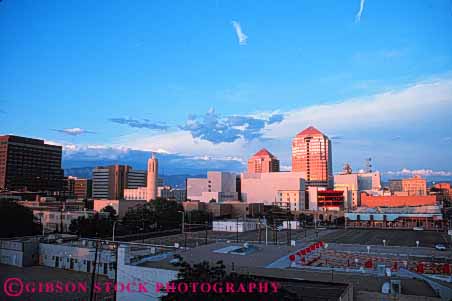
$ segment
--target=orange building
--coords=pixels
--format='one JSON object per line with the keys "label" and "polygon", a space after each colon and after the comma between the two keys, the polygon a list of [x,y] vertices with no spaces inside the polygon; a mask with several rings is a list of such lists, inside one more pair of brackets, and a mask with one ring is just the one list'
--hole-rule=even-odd
{"label": "orange building", "polygon": [[332,187],[333,182],[332,167],[332,160],[331,143],[328,137],[318,130],[311,126],[296,135],[292,142],[292,172],[306,172],[306,186],[315,186]]}
{"label": "orange building", "polygon": [[429,196],[423,195],[425,196],[400,196],[396,195],[386,196],[370,196],[366,193],[361,193],[361,206],[366,207],[395,207],[410,206],[414,206],[437,205],[437,197],[433,195]]}
{"label": "orange building", "polygon": [[248,173],[262,173],[275,172],[279,172],[279,160],[267,150],[263,148],[254,155],[248,160]]}
{"label": "orange building", "polygon": [[402,179],[402,190],[403,192],[407,192],[409,196],[423,196],[427,194],[427,189],[426,180],[418,176],[414,176],[413,178],[406,179]]}

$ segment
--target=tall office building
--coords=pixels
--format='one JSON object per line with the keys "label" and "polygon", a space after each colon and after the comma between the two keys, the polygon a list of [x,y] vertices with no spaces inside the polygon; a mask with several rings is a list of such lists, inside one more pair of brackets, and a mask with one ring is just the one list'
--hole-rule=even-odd
{"label": "tall office building", "polygon": [[148,161],[147,180],[147,197],[148,201],[155,200],[157,196],[157,192],[158,170],[158,161],[154,154],[154,152],[151,157]]}
{"label": "tall office building", "polygon": [[262,173],[275,172],[279,172],[279,160],[267,150],[263,148],[251,157],[248,161],[248,173]]}
{"label": "tall office building", "polygon": [[332,160],[331,143],[328,137],[318,130],[311,126],[302,131],[296,135],[292,142],[292,172],[306,172],[306,186],[318,186],[332,188],[333,184],[332,165]]}
{"label": "tall office building", "polygon": [[145,186],[146,180],[146,171],[133,170],[132,167],[125,165],[113,165],[115,166],[97,167],[93,170],[92,189],[92,197],[95,199],[122,199],[124,196],[124,189],[129,188],[135,188]]}
{"label": "tall office building", "polygon": [[22,137],[9,135],[0,136],[0,189],[32,191],[61,191],[63,188],[63,170],[61,169],[62,147],[60,146],[46,144],[43,140]]}

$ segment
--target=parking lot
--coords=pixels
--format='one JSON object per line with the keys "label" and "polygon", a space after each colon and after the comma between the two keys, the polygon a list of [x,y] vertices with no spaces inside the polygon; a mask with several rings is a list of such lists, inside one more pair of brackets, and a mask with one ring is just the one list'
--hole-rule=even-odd
{"label": "parking lot", "polygon": [[[373,245],[383,245],[383,240],[385,240],[386,246],[416,247],[416,241],[419,241],[419,247],[433,248],[435,244],[441,243],[449,247],[450,240],[446,233],[442,232],[386,229],[387,230],[371,229],[337,229],[305,229],[291,230],[289,235],[288,230],[283,230],[275,232],[268,230],[267,237],[268,244],[275,244],[276,238],[278,244],[288,244],[288,235],[292,241],[305,242],[322,240],[326,242],[342,244]],[[151,244],[168,245],[173,245],[177,243],[182,246],[193,247],[206,243],[206,231],[197,231],[184,234],[179,234],[153,238],[137,241]],[[242,233],[228,232],[216,232],[209,230],[207,233],[207,243],[226,241],[236,242],[238,236],[238,242],[266,243],[266,235],[265,230],[260,231],[250,231]]]}
{"label": "parking lot", "polygon": [[442,232],[426,231],[402,230],[389,229],[384,230],[376,229],[338,229],[322,236],[322,240],[329,242],[347,244],[374,245],[383,245],[383,241],[384,239],[387,246],[401,246],[416,247],[416,241],[419,241],[419,247],[434,247],[434,245],[440,243],[449,246],[449,238],[447,237],[447,233]]}
{"label": "parking lot", "polygon": [[[239,242],[266,243],[266,235],[268,244],[275,244],[276,241],[279,244],[287,244],[288,240],[303,241],[315,241],[321,239],[325,235],[336,230],[299,229],[288,231],[286,230],[276,231],[267,230],[267,235],[264,229],[259,234],[259,231],[251,231],[239,233],[233,232],[221,232],[207,231],[207,243],[230,241],[234,242],[238,240]],[[151,244],[166,245],[174,245],[175,242],[182,246],[193,247],[201,244],[205,244],[206,240],[206,231],[198,231],[196,232],[188,232],[185,234],[179,234],[153,238],[137,241]]]}

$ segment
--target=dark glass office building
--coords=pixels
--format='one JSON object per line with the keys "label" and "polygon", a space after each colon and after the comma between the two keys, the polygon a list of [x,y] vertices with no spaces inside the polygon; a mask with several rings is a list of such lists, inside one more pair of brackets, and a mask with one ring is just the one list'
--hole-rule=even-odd
{"label": "dark glass office building", "polygon": [[0,190],[33,191],[61,191],[63,188],[63,171],[61,167],[62,153],[62,147],[53,145],[45,144],[43,140],[22,137],[9,135],[0,136]]}

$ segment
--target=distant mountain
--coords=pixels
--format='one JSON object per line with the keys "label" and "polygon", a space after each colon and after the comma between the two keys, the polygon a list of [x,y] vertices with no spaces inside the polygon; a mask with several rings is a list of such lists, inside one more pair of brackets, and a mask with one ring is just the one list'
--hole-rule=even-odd
{"label": "distant mountain", "polygon": [[79,168],[72,168],[64,169],[64,175],[67,176],[72,176],[80,178],[92,178],[92,173],[93,167],[83,167]]}
{"label": "distant mountain", "polygon": [[[128,165],[132,166],[134,169],[143,170],[147,169],[147,161],[150,156],[150,152],[135,150],[121,150],[110,148],[104,148],[100,149],[86,149],[68,152],[64,152],[62,164],[67,173],[73,173],[87,176],[90,175],[92,168],[96,166],[104,166],[117,164]],[[159,163],[159,173],[167,175],[196,175],[205,174],[209,171],[217,170],[235,172],[239,172],[245,169],[245,165],[241,161],[233,159],[218,159],[206,157],[200,158],[176,154],[156,153]]]}
{"label": "distant mountain", "polygon": [[[206,177],[206,173],[204,174],[192,174],[170,175],[159,175],[159,177],[164,179],[164,184],[172,186],[173,188],[177,188],[184,189],[186,185],[186,178],[191,177],[199,178]],[[69,168],[64,170],[65,176],[73,176],[81,178],[92,178],[92,171],[95,167],[83,167],[81,168]]]}

